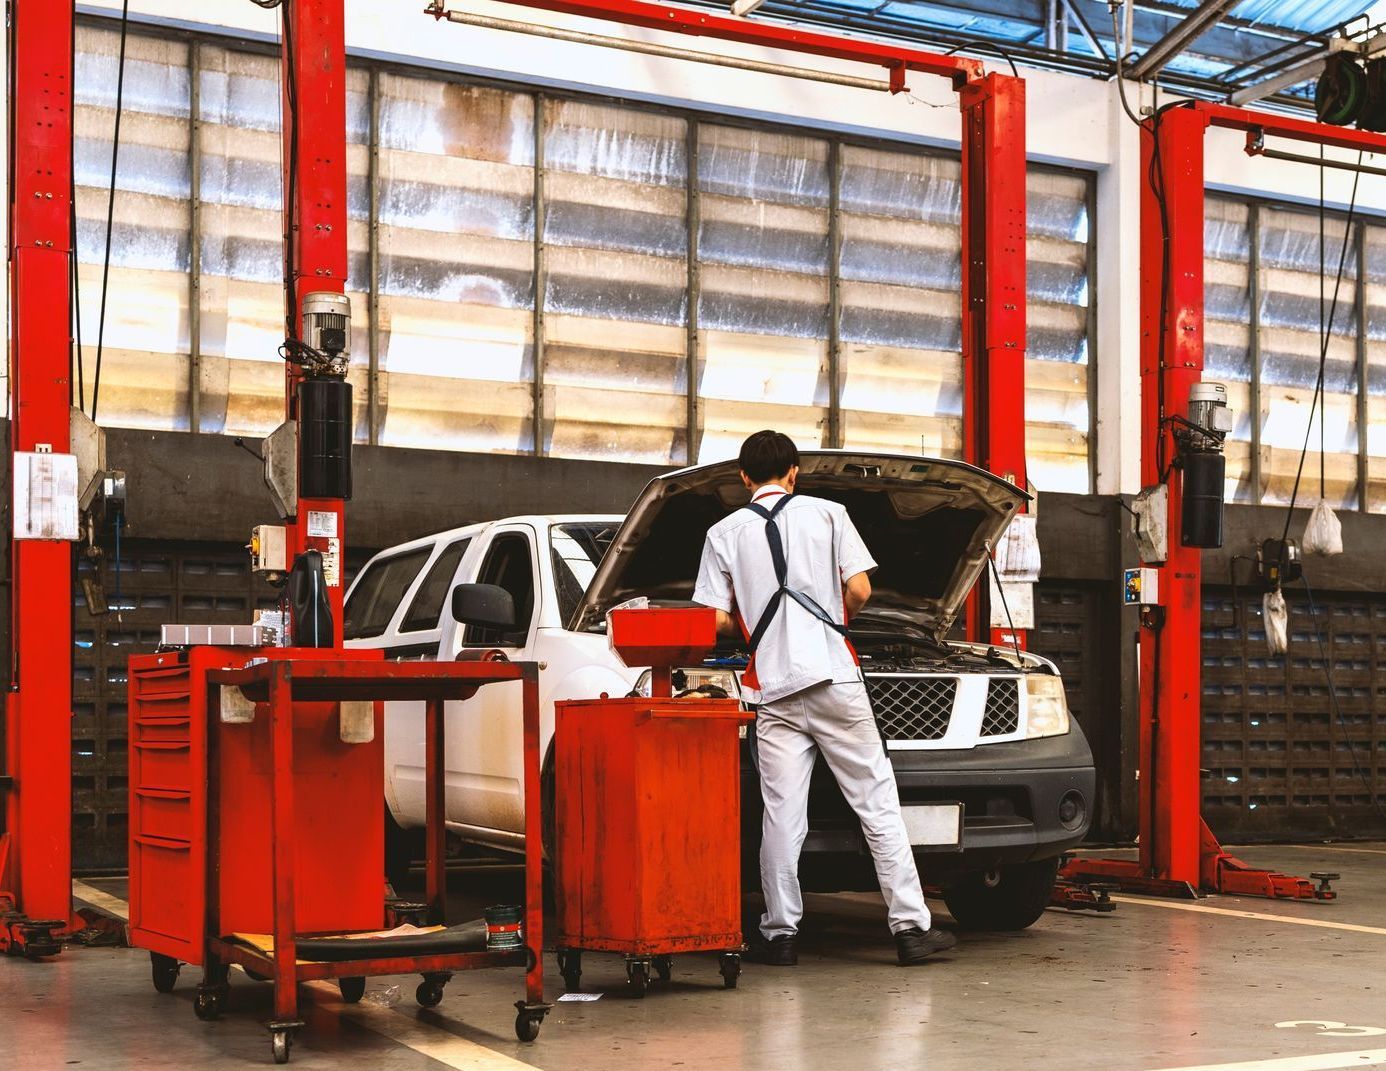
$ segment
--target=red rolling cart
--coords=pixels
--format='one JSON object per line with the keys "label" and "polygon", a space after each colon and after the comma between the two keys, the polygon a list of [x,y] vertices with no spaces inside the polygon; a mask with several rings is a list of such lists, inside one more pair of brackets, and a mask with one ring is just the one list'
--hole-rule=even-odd
{"label": "red rolling cart", "polygon": [[[337,979],[346,1000],[360,999],[367,975],[420,973],[419,1002],[436,1005],[453,971],[517,965],[526,969],[526,996],[517,1002],[516,1033],[521,1040],[533,1040],[549,1007],[542,998],[542,845],[540,808],[526,809],[526,888],[523,948],[501,951],[480,950],[474,934],[466,942],[402,951],[397,943],[366,938],[351,943],[351,958],[311,959],[312,942],[345,934],[329,904],[361,874],[375,889],[370,921],[354,929],[378,930],[384,917],[379,843],[367,835],[364,846],[324,870],[320,833],[332,839],[331,821],[306,831],[299,811],[322,807],[323,775],[338,744],[336,725],[311,716],[314,710],[342,702],[423,701],[426,705],[427,898],[430,923],[443,923],[445,906],[444,733],[445,701],[467,699],[486,683],[522,682],[526,798],[540,798],[538,672],[536,663],[496,661],[405,663],[381,661],[377,652],[277,650],[270,652],[197,648],[187,654],[186,692],[205,713],[200,755],[204,766],[186,779],[204,803],[188,812],[188,854],[202,863],[200,878],[187,896],[154,892],[132,854],[132,889],[149,890],[139,909],[136,943],[158,952],[157,935],[185,924],[190,912],[200,919],[196,940],[184,939],[176,953],[161,953],[176,975],[178,957],[204,966],[194,1006],[199,1018],[217,1019],[224,1001],[231,963],[274,981],[274,1017],[269,1024],[275,1062],[287,1062],[294,1031],[299,1028],[297,983],[317,979]],[[231,850],[244,841],[247,811],[262,823],[258,839],[268,858],[268,912],[253,910],[264,862]],[[251,724],[225,724],[220,717],[222,688],[235,688],[256,706]],[[370,800],[379,819],[381,794],[355,784],[334,802],[350,812],[355,796]],[[170,655],[132,660],[131,691],[155,667],[141,665]],[[380,769],[379,731],[373,744],[341,745],[357,749]],[[263,933],[273,940],[269,951],[250,946],[236,934]],[[306,927],[303,918],[332,922],[328,933]],[[155,958],[155,984],[174,982]],[[149,833],[131,832],[134,844]]]}
{"label": "red rolling cart", "polygon": [[560,969],[570,991],[580,986],[582,951],[623,953],[632,992],[643,997],[653,971],[667,982],[675,953],[718,952],[725,988],[736,987],[743,945],[741,915],[738,727],[754,718],[734,699],[670,698],[670,668],[696,666],[716,647],[714,610],[615,610],[610,617],[611,643],[629,665],[652,665],[653,696],[556,703],[555,751],[555,839],[559,927],[557,942]]}

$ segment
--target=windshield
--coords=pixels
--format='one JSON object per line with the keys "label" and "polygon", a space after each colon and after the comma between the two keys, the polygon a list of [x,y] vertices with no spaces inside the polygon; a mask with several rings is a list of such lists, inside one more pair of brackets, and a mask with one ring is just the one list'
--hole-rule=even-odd
{"label": "windshield", "polygon": [[571,622],[603,556],[617,533],[619,523],[584,522],[551,525],[550,535],[555,583],[561,618],[565,626]]}

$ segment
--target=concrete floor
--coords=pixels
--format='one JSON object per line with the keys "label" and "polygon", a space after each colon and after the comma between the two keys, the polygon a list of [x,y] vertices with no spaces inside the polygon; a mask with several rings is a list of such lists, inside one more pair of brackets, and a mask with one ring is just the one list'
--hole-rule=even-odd
{"label": "concrete floor", "polygon": [[[339,1068],[585,1071],[618,1067],[856,1069],[1099,1068],[1110,1071],[1219,1067],[1219,1071],[1301,1071],[1386,1064],[1386,845],[1247,848],[1248,860],[1298,873],[1327,869],[1342,872],[1337,903],[1290,903],[1224,898],[1181,904],[1123,898],[1107,917],[1051,911],[1025,934],[966,936],[954,955],[908,972],[895,966],[878,896],[811,896],[798,969],[748,966],[737,991],[722,991],[713,956],[676,959],[673,983],[640,1000],[628,998],[619,957],[586,956],[584,982],[603,997],[592,1003],[558,1003],[532,1046],[514,1040],[512,1002],[522,995],[522,975],[508,970],[456,975],[438,1009],[420,1010],[412,997],[417,978],[370,979],[365,1002],[349,1007],[323,982],[305,988],[308,1026],[294,1044],[292,1067]],[[197,970],[187,967],[173,995],[155,993],[143,951],[71,948],[49,963],[0,960],[0,1067],[32,1071],[84,1066],[109,1071],[268,1066],[269,988],[234,971],[227,1017],[203,1024],[191,1012]],[[453,917],[511,891],[516,876],[477,875]],[[91,880],[86,885],[122,898],[123,880]],[[395,1005],[376,1002],[395,983],[403,998]],[[563,991],[549,957],[551,997]]]}

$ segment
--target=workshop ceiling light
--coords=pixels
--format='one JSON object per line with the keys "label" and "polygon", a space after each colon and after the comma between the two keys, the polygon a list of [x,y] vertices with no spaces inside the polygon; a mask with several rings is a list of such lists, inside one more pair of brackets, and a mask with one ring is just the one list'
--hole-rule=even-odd
{"label": "workshop ceiling light", "polygon": [[762,6],[765,0],[734,0],[731,6],[731,12],[734,16],[743,17],[748,15],[754,12]]}

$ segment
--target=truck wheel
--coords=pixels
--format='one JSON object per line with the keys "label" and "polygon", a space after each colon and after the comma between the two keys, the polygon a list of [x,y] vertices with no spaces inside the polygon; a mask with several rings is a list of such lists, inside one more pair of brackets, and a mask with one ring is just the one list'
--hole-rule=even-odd
{"label": "truck wheel", "polygon": [[951,914],[964,930],[1012,931],[1025,929],[1037,921],[1047,907],[1056,878],[1059,859],[1051,859],[1005,866],[993,871],[972,873],[944,892],[944,900]]}

